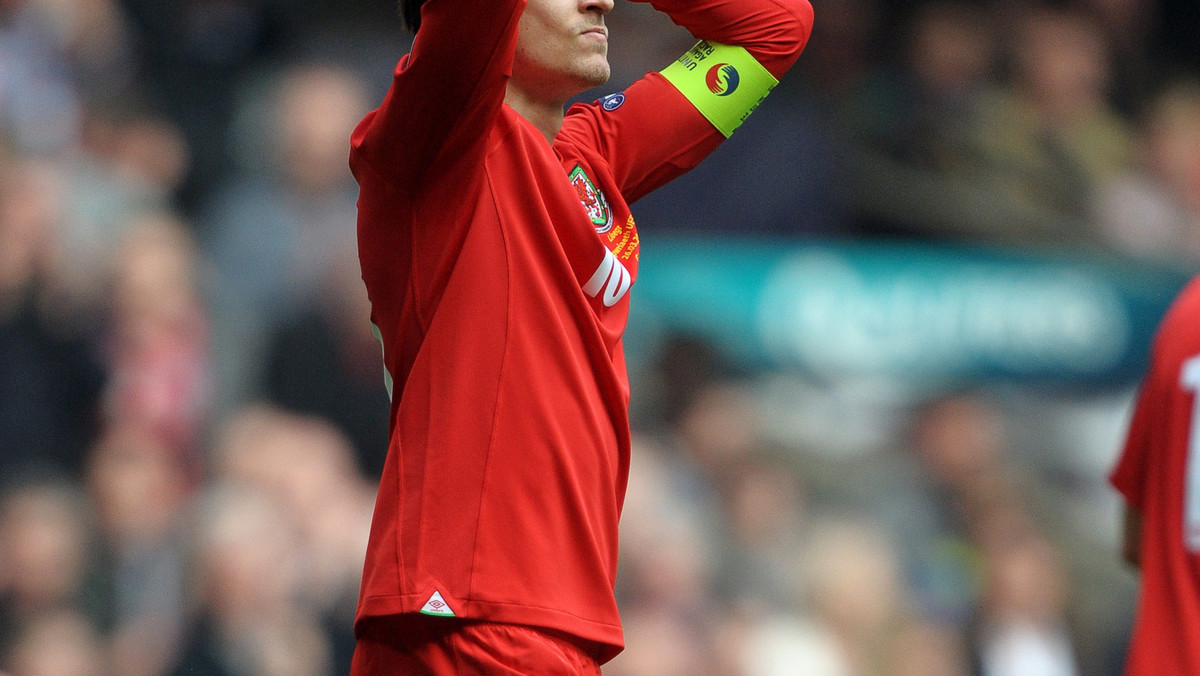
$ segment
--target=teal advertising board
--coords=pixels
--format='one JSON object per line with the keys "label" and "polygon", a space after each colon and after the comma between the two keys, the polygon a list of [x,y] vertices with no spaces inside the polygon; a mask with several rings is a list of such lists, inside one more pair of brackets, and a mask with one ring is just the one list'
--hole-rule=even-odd
{"label": "teal advertising board", "polygon": [[1188,277],[1179,270],[1120,259],[1060,253],[1022,253],[924,244],[644,237],[640,271],[633,293],[633,314],[628,335],[631,353],[651,351],[656,338],[671,330],[709,337],[740,362],[755,367],[801,370],[817,377],[892,377],[915,379],[1125,380],[1139,376],[1156,323]]}

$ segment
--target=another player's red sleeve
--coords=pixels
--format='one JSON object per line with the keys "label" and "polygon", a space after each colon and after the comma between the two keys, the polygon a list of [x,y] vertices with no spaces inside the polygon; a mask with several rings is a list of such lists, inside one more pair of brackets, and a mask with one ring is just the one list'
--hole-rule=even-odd
{"label": "another player's red sleeve", "polygon": [[366,116],[352,135],[351,168],[358,174],[360,161],[369,164],[372,172],[395,184],[413,189],[437,159],[440,167],[474,160],[484,151],[485,133],[502,105],[515,51],[518,20],[526,4],[525,0],[429,0],[423,5],[421,25],[410,53],[397,63],[393,83],[379,109]]}
{"label": "another player's red sleeve", "polygon": [[1163,406],[1163,393],[1159,392],[1155,371],[1153,365],[1141,387],[1121,456],[1110,476],[1110,482],[1124,497],[1129,505],[1140,510],[1143,505],[1148,461],[1164,424],[1159,413]]}

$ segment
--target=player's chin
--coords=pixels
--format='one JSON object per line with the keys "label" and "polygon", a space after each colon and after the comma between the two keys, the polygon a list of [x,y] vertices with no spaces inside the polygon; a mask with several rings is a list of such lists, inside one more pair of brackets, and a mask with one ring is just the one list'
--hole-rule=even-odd
{"label": "player's chin", "polygon": [[594,77],[589,80],[589,87],[593,87],[602,85],[608,82],[610,78],[610,72],[606,69],[602,74],[598,73]]}
{"label": "player's chin", "polygon": [[598,86],[606,83],[610,79],[611,73],[611,69],[606,59],[602,59],[588,65],[583,74],[583,78],[586,82],[588,87]]}

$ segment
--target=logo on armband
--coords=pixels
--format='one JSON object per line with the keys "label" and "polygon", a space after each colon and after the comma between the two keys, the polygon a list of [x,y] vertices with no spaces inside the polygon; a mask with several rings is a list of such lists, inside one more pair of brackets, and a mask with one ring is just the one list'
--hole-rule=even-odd
{"label": "logo on armband", "polygon": [[708,70],[705,77],[705,81],[710,91],[718,96],[727,96],[736,91],[740,81],[739,73],[733,65],[726,63],[718,63]]}
{"label": "logo on armband", "polygon": [[743,47],[726,45],[701,40],[690,50],[662,71],[662,76],[690,101],[703,116],[726,137],[732,134],[779,81]]}

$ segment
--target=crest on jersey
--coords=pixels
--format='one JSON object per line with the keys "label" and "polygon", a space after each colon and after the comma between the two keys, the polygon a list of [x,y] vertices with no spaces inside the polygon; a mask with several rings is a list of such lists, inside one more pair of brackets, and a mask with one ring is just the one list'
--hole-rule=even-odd
{"label": "crest on jersey", "polygon": [[614,220],[612,210],[605,196],[596,186],[583,169],[578,163],[569,174],[569,179],[597,232],[602,234],[608,232],[613,226]]}

